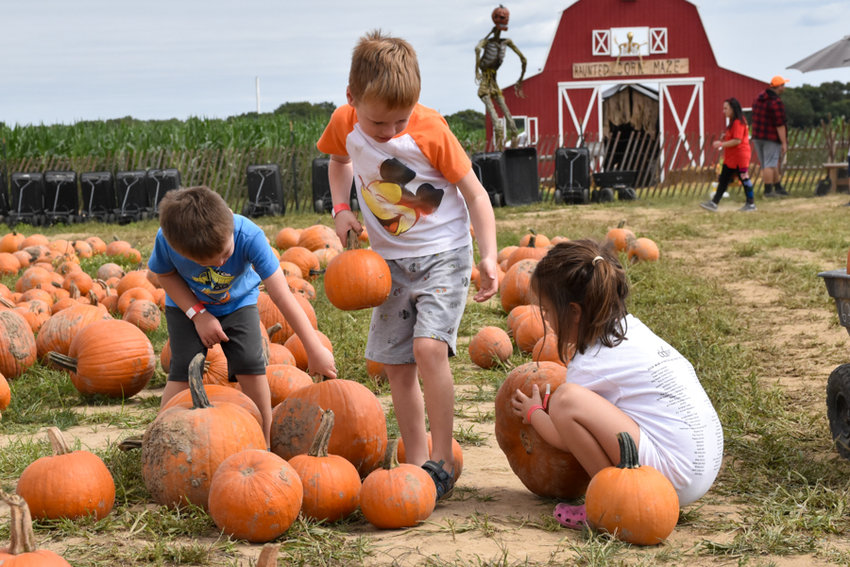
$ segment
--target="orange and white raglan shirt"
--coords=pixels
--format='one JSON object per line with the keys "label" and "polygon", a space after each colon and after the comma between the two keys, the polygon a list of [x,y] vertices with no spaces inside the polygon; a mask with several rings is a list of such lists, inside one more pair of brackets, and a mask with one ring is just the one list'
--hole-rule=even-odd
{"label": "orange and white raglan shirt", "polygon": [[332,155],[349,156],[352,161],[357,197],[372,248],[387,260],[430,255],[470,245],[469,216],[465,201],[456,185],[471,169],[470,159],[439,113],[419,104],[415,106],[406,129],[386,143],[381,143],[361,132],[354,107],[347,104],[336,109],[317,144],[319,151]]}

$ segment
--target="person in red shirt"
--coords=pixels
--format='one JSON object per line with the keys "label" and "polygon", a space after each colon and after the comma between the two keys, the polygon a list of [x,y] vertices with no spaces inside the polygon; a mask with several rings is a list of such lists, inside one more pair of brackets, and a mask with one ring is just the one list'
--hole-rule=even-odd
{"label": "person in red shirt", "polygon": [[700,204],[700,206],[710,211],[718,211],[718,205],[728,186],[734,177],[738,177],[745,190],[746,204],[738,210],[746,212],[755,211],[756,207],[754,203],[754,189],[748,173],[751,154],[748,131],[748,126],[739,101],[735,98],[729,98],[723,102],[723,111],[728,121],[728,125],[721,140],[713,141],[713,148],[723,152],[723,163],[715,194],[711,200]]}

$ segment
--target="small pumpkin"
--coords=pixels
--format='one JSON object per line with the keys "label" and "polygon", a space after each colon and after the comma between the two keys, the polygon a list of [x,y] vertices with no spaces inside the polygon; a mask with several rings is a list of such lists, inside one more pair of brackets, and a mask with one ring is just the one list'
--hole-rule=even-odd
{"label": "small pumpkin", "polygon": [[27,501],[33,516],[38,519],[79,518],[91,515],[99,521],[110,513],[114,505],[116,490],[113,477],[101,458],[88,451],[82,450],[71,451],[59,428],[51,427],[46,431],[53,450],[53,455],[41,457],[29,464],[21,474],[15,491]]}
{"label": "small pumpkin", "polygon": [[679,502],[677,493],[672,484],[663,474],[653,467],[639,465],[638,451],[633,439],[626,431],[617,435],[620,451],[620,461],[618,465],[604,468],[593,477],[588,486],[585,501],[588,524],[594,529],[608,532],[619,540],[638,545],[655,545],[664,541],[674,531],[679,515]]}
{"label": "small pumpkin", "polygon": [[297,245],[300,234],[303,229],[298,229],[291,227],[284,227],[278,231],[275,237],[275,245],[279,250],[284,250],[293,246]]}
{"label": "small pumpkin", "polygon": [[660,254],[657,244],[652,240],[646,237],[636,238],[630,246],[627,253],[628,260],[632,263],[636,263],[640,261],[658,261]]}
{"label": "small pumpkin", "polygon": [[469,343],[468,350],[471,361],[478,366],[485,369],[489,369],[498,364],[506,362],[513,353],[513,345],[509,336],[506,331],[498,327],[492,326],[485,326],[478,331],[472,338]]}
{"label": "small pumpkin", "polygon": [[329,261],[324,278],[324,287],[327,298],[336,308],[349,311],[378,306],[388,298],[392,287],[392,279],[389,267],[385,260],[373,250],[359,248],[359,242],[355,231],[348,231],[348,249]]}
{"label": "small pumpkin", "polygon": [[215,471],[209,486],[209,513],[218,528],[230,536],[254,543],[268,542],[285,533],[296,519],[302,506],[303,486],[298,473],[287,461],[266,450],[252,449],[238,452],[224,459]]}
{"label": "small pumpkin", "polygon": [[314,384],[310,375],[293,365],[287,364],[269,364],[266,368],[266,376],[269,383],[272,407],[276,406],[287,398],[293,392],[301,388]]}
{"label": "small pumpkin", "polygon": [[380,529],[395,529],[415,526],[429,517],[436,506],[436,486],[428,473],[419,466],[408,464],[399,464],[397,458],[398,439],[393,439],[389,444],[381,467],[371,472],[365,479],[361,488],[360,507],[364,516],[371,524]]}
{"label": "small pumpkin", "polygon": [[618,224],[618,226],[609,230],[606,235],[606,241],[614,247],[618,252],[627,252],[629,248],[636,238],[634,232],[624,227],[625,219]]}
{"label": "small pumpkin", "polygon": [[329,454],[328,445],[334,424],[334,414],[332,410],[325,410],[322,415],[319,428],[307,453],[294,456],[289,460],[290,465],[296,470],[303,484],[304,494],[302,505],[302,513],[309,518],[333,522],[347,517],[357,509],[360,499],[361,480],[357,469],[346,459],[338,455]]}
{"label": "small pumpkin", "polygon": [[7,503],[10,509],[11,526],[10,533],[10,547],[0,549],[0,566],[17,567],[72,567],[66,560],[51,550],[36,548],[30,511],[25,499],[16,494],[10,494],[0,491],[0,499]]}

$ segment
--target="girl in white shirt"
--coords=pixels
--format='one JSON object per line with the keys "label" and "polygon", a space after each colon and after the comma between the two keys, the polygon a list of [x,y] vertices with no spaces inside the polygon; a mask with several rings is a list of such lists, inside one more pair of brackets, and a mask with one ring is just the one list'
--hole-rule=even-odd
{"label": "girl in white shirt", "polygon": [[[640,464],[655,467],[669,479],[678,493],[680,505],[692,503],[706,493],[718,475],[723,453],[723,431],[719,420],[689,361],[637,319],[627,313],[626,300],[629,290],[626,274],[614,253],[591,240],[576,240],[557,245],[537,265],[532,281],[546,320],[558,337],[558,350],[567,367],[566,382],[553,392],[547,408],[543,407],[539,390],[535,385],[530,398],[517,389],[512,400],[515,415],[532,425],[544,440],[555,447],[573,454],[591,478],[600,470],[620,462],[617,433],[628,432],[638,445]],[[585,520],[585,507],[562,503],[555,508],[555,516],[565,527],[581,527]],[[568,360],[573,345],[576,353]]]}

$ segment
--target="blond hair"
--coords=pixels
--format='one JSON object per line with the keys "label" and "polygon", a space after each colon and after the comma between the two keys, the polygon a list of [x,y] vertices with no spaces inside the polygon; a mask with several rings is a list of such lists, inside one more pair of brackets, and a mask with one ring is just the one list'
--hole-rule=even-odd
{"label": "blond hair", "polygon": [[160,226],[166,240],[175,251],[191,259],[208,259],[224,251],[232,238],[234,229],[233,213],[219,194],[205,186],[196,186],[169,191],[165,194],[158,207]]}
{"label": "blond hair", "polygon": [[420,91],[420,75],[416,53],[412,46],[405,40],[383,34],[380,30],[374,30],[360,38],[353,51],[348,86],[352,98],[356,101],[368,100],[382,102],[389,110],[411,107],[418,102]]}

